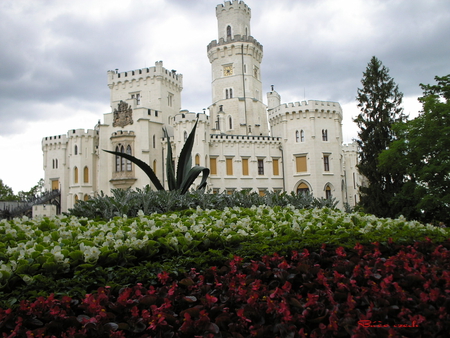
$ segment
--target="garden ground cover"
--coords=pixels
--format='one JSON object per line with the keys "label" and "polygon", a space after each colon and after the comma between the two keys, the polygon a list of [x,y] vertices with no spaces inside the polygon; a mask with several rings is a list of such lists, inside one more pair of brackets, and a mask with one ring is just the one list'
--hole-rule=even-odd
{"label": "garden ground cover", "polygon": [[85,219],[57,217],[34,220],[23,219],[0,223],[1,244],[0,251],[2,282],[0,330],[5,337],[17,332],[18,336],[63,336],[54,332],[69,332],[67,337],[248,337],[326,337],[415,336],[444,337],[450,330],[450,274],[445,268],[450,263],[448,230],[399,219],[391,220],[356,213],[348,214],[328,209],[297,210],[293,208],[262,207],[234,208],[221,211],[201,209],[133,218],[118,217],[108,222],[96,222]]}

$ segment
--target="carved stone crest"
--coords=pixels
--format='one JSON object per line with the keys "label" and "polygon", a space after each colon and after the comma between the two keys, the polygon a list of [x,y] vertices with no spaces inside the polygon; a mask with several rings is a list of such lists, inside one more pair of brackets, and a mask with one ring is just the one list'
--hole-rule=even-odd
{"label": "carved stone crest", "polygon": [[115,127],[119,126],[123,128],[127,125],[132,124],[133,124],[132,115],[132,109],[126,102],[120,101],[117,109],[114,109],[113,116],[114,120],[113,121],[113,126]]}

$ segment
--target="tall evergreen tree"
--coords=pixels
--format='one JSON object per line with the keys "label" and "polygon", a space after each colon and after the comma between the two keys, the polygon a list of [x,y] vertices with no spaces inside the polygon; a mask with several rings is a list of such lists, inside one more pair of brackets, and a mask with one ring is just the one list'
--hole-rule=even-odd
{"label": "tall evergreen tree", "polygon": [[396,216],[396,212],[390,204],[391,200],[400,189],[403,181],[403,175],[399,173],[392,174],[388,170],[380,168],[378,157],[382,151],[388,148],[391,142],[395,140],[396,136],[392,128],[393,124],[406,120],[401,104],[403,95],[399,90],[393,79],[389,75],[389,69],[382,65],[381,61],[374,56],[369,63],[361,81],[363,88],[358,88],[357,95],[358,106],[361,112],[354,120],[359,129],[357,142],[359,146],[359,162],[358,167],[360,174],[364,176],[365,184],[360,187],[361,199],[359,204],[364,211],[380,217],[389,217]]}

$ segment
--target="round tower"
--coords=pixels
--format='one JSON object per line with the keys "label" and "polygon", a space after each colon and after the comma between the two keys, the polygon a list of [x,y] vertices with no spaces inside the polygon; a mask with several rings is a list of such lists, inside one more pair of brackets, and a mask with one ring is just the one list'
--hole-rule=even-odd
{"label": "round tower", "polygon": [[231,2],[226,0],[225,4],[216,6],[216,14],[218,22],[218,42],[221,39],[227,40],[231,40],[235,35],[246,36],[250,36],[250,26],[251,10],[244,2],[235,0]]}
{"label": "round tower", "polygon": [[216,7],[216,14],[218,22],[218,40],[213,40],[207,47],[208,57],[212,67],[212,104],[209,108],[211,121],[220,121],[219,117],[222,112],[226,113],[225,124],[216,128],[216,133],[224,133],[238,135],[268,135],[269,131],[268,127],[266,107],[262,101],[262,88],[260,67],[263,55],[263,46],[250,35],[250,24],[251,12],[249,7],[242,1],[228,1]]}

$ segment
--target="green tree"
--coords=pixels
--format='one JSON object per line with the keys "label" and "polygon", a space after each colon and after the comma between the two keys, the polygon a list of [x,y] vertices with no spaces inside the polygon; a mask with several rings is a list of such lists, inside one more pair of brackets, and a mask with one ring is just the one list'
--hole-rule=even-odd
{"label": "green tree", "polygon": [[20,191],[17,195],[18,199],[22,201],[27,201],[35,199],[39,197],[44,191],[44,179],[41,178],[36,185],[32,187],[29,191]]}
{"label": "green tree", "polygon": [[19,200],[19,198],[18,197],[14,195],[12,188],[5,184],[4,184],[2,180],[0,178],[0,200],[3,201],[12,201]]}
{"label": "green tree", "polygon": [[361,81],[363,87],[357,91],[358,106],[361,112],[353,121],[358,125],[359,129],[357,142],[359,147],[359,159],[358,170],[365,179],[365,184],[360,187],[361,198],[359,204],[365,212],[372,213],[379,217],[392,217],[396,212],[390,204],[390,200],[400,190],[403,179],[402,174],[396,175],[387,170],[380,169],[378,163],[378,157],[382,151],[388,148],[391,142],[397,139],[392,127],[396,123],[406,119],[401,106],[403,94],[399,90],[393,79],[389,74],[389,69],[382,65],[382,62],[375,57],[371,58]]}
{"label": "green tree", "polygon": [[435,76],[438,85],[420,85],[423,91],[423,96],[418,99],[423,105],[423,110],[418,117],[405,123],[399,123],[394,128],[397,132],[399,139],[392,143],[391,147],[379,156],[380,168],[387,170],[391,169],[399,175],[404,174],[404,184],[401,191],[393,198],[392,203],[400,207],[403,215],[408,218],[433,223],[443,222],[449,226],[450,223],[450,94],[450,74],[442,77]]}

